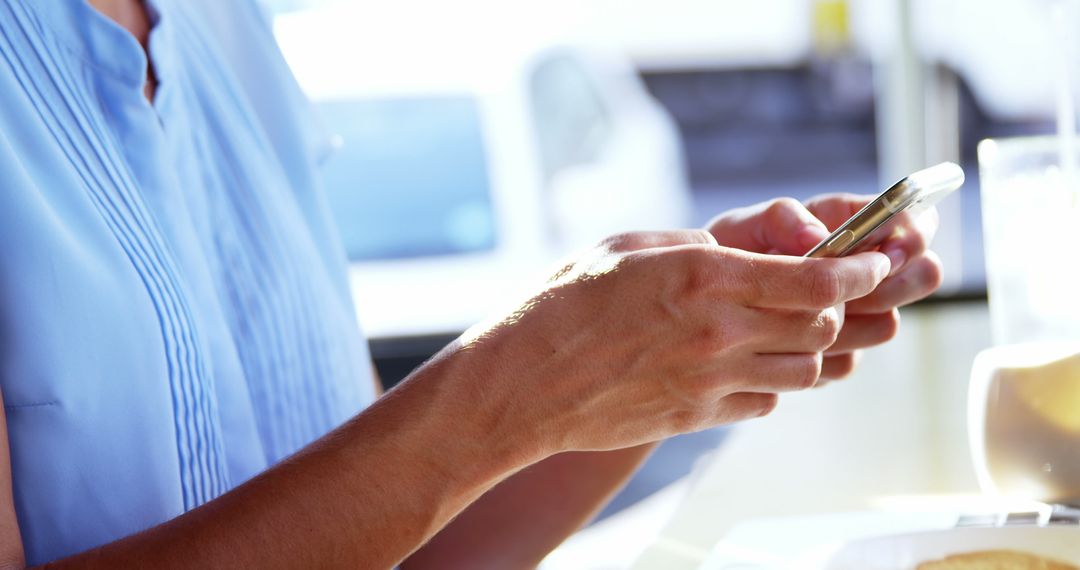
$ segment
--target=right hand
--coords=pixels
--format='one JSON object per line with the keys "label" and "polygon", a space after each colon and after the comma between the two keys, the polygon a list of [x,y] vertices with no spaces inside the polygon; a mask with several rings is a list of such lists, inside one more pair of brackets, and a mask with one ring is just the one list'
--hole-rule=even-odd
{"label": "right hand", "polygon": [[493,429],[504,429],[540,447],[535,451],[546,456],[560,451],[616,449],[766,414],[776,406],[779,393],[810,388],[819,380],[823,350],[832,345],[843,324],[842,303],[868,294],[889,274],[889,259],[875,251],[831,260],[759,254],[718,246],[708,231],[680,231],[624,234],[606,240],[553,278],[548,287],[501,321],[466,334],[456,349],[477,360],[471,363],[478,413],[487,413]]}

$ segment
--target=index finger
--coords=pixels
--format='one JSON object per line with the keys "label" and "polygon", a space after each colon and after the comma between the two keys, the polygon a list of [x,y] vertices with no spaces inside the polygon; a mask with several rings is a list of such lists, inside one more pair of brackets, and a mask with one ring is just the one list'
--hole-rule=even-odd
{"label": "index finger", "polygon": [[873,200],[874,196],[870,195],[860,195],[848,193],[834,193],[816,196],[804,202],[807,209],[825,225],[830,232],[834,231],[848,219]]}
{"label": "index finger", "polygon": [[[910,210],[894,217],[880,231],[887,232],[879,237],[874,236],[875,242],[867,246],[877,249],[888,256],[891,262],[893,275],[900,271],[908,261],[922,255],[927,249],[938,227],[938,214],[936,208],[930,208],[917,214]],[[816,197],[807,202],[807,208],[816,216],[832,231],[838,227],[872,200],[874,196],[863,196],[851,194],[832,194]]]}
{"label": "index finger", "polygon": [[890,262],[886,256],[877,252],[865,252],[841,258],[809,258],[747,254],[751,259],[731,276],[737,281],[732,285],[745,304],[761,308],[822,310],[870,294],[890,272]]}
{"label": "index finger", "polygon": [[823,225],[803,204],[792,198],[780,198],[764,203],[729,211],[710,222],[708,228],[720,245],[757,253],[776,252],[789,255],[802,254],[827,236],[828,232]]}

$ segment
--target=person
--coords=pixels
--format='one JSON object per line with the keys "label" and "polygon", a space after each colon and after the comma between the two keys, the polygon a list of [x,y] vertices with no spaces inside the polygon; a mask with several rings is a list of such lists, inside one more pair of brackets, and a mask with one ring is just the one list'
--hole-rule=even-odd
{"label": "person", "polygon": [[205,0],[0,0],[0,239],[0,381],[6,418],[0,424],[0,566],[295,568],[512,568],[532,566],[601,507],[659,441],[669,436],[768,414],[782,394],[850,373],[859,349],[884,342],[897,332],[897,307],[930,294],[940,283],[940,262],[926,247],[936,226],[933,217],[907,222],[877,250],[839,259],[807,259],[797,256],[867,201],[863,196],[829,196],[803,204],[785,198],[721,215],[705,230],[628,233],[610,238],[569,264],[510,314],[473,328],[381,398],[349,299],[343,254],[320,194],[317,167],[327,145],[253,2]]}

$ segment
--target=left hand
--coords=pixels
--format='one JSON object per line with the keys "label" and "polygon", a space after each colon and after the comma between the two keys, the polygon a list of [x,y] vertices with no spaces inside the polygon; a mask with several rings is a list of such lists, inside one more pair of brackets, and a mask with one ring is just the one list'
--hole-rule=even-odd
{"label": "left hand", "polygon": [[[937,211],[932,209],[916,217],[902,214],[894,225],[894,231],[876,248],[888,256],[892,264],[889,277],[867,296],[848,302],[841,313],[845,315],[843,327],[836,341],[826,352],[822,367],[822,379],[842,378],[852,372],[858,360],[860,349],[884,343],[895,336],[899,325],[898,307],[917,301],[934,292],[942,283],[942,268],[939,257],[927,248],[938,226]],[[830,194],[811,199],[804,205],[793,199],[783,198],[728,212],[710,221],[708,228],[720,245],[761,253],[788,255],[802,255],[874,198],[849,194]]]}

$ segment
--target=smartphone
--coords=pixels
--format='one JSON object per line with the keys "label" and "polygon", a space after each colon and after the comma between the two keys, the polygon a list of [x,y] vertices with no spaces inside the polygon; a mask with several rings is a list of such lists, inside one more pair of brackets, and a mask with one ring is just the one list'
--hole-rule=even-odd
{"label": "smartphone", "polygon": [[944,162],[907,176],[884,191],[808,252],[805,257],[838,257],[876,246],[889,236],[892,230],[888,222],[906,210],[915,215],[937,203],[946,196],[962,186],[965,178],[963,170],[956,163]]}

